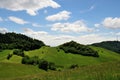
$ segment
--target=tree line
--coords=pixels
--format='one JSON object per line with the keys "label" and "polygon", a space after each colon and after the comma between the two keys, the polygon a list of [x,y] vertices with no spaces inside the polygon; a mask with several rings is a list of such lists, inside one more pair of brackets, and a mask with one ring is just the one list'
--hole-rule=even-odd
{"label": "tree line", "polygon": [[79,54],[84,56],[88,56],[99,57],[99,55],[97,51],[95,51],[88,46],[83,45],[78,43],[74,41],[70,41],[70,42],[65,43],[59,46],[59,48],[65,51],[65,53]]}
{"label": "tree line", "polygon": [[28,51],[28,50],[32,50],[37,49],[43,46],[45,46],[45,44],[43,42],[36,39],[31,38],[22,34],[10,33],[6,33],[4,34],[0,33],[0,50],[7,49],[20,49]]}

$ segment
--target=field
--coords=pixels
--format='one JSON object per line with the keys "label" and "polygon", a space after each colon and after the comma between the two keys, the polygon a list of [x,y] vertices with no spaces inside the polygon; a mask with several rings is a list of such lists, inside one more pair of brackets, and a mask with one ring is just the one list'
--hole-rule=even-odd
{"label": "field", "polygon": [[[28,65],[21,64],[21,61],[22,57],[14,55],[10,60],[7,60],[6,58],[8,54],[14,52],[11,50],[5,50],[1,52],[0,53],[0,80],[37,80],[120,80],[120,55],[116,53],[102,48],[90,46],[93,49],[99,52],[100,57],[99,58],[83,56],[75,54],[68,53],[64,53],[64,51],[59,49],[60,48],[54,47],[44,47],[46,46],[42,47],[42,48],[30,51],[25,51],[25,54],[31,57],[34,56],[39,56],[39,58],[44,59],[48,61],[53,62],[57,65],[59,66],[63,66],[64,68],[59,71],[52,71],[50,70],[46,72],[46,71],[40,69],[36,66]],[[79,66],[79,68],[73,69],[69,69],[69,67],[73,64],[78,64]]]}

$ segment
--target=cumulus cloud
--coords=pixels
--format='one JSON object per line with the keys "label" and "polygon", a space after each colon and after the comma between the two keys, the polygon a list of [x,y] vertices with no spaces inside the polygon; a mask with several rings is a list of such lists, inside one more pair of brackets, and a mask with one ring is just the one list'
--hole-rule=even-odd
{"label": "cumulus cloud", "polygon": [[7,28],[4,28],[0,27],[0,33],[4,33],[8,32]]}
{"label": "cumulus cloud", "polygon": [[38,36],[39,34],[39,36],[43,35],[47,35],[47,32],[43,31],[32,31],[34,30],[27,28],[25,28],[23,29],[24,33],[25,34],[33,36],[33,35]]}
{"label": "cumulus cloud", "polygon": [[8,17],[10,21],[14,22],[18,24],[24,24],[28,23],[28,22],[22,19],[12,16]]}
{"label": "cumulus cloud", "polygon": [[35,16],[37,14],[38,10],[48,7],[57,8],[61,6],[59,4],[52,0],[0,0],[0,8],[2,8],[13,11],[24,11],[24,10],[30,15]]}
{"label": "cumulus cloud", "polygon": [[67,35],[61,35],[59,36],[54,38],[53,40],[69,40],[70,38],[70,40],[74,38],[73,36]]}
{"label": "cumulus cloud", "polygon": [[71,12],[65,11],[66,10],[62,11],[56,14],[48,16],[47,18],[46,16],[46,20],[51,21],[55,21],[68,20],[70,17]]}
{"label": "cumulus cloud", "polygon": [[25,29],[24,30],[24,34],[25,34],[36,39],[41,40],[47,45],[53,46],[57,46],[62,44],[66,42],[68,42],[72,40],[73,40],[79,43],[84,44],[90,44],[99,42],[103,41],[114,40],[114,38],[110,36],[105,36],[98,34],[89,34],[78,36],[64,35],[65,34],[59,35],[53,35],[46,33],[48,32],[42,31],[34,31],[28,28],[27,28]]}
{"label": "cumulus cloud", "polygon": [[84,22],[79,20],[80,21],[76,21],[72,23],[67,22],[69,23],[57,23],[53,24],[51,30],[55,31],[68,32],[87,32],[92,31],[92,29],[88,28]]}
{"label": "cumulus cloud", "polygon": [[115,17],[117,18],[108,17],[104,19],[102,23],[103,26],[109,28],[113,29],[117,29],[120,28],[120,18]]}

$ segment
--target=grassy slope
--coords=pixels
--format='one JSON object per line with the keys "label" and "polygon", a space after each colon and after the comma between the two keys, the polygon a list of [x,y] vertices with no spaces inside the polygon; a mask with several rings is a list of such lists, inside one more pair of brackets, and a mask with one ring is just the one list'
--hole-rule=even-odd
{"label": "grassy slope", "polygon": [[69,70],[62,71],[58,72],[59,71],[53,71],[45,73],[34,74],[34,75],[21,78],[17,78],[16,80],[18,79],[23,80],[120,80],[120,64],[119,64],[120,62],[105,62],[107,63],[102,63],[95,65],[91,65],[78,68]]}
{"label": "grassy slope", "polygon": [[5,51],[1,51],[0,54],[0,61],[6,59],[8,54],[13,52],[11,51],[13,50],[3,50]]}
{"label": "grassy slope", "polygon": [[[40,56],[38,57],[43,58],[49,61],[54,62],[56,63],[54,64],[60,65],[64,65],[62,66],[68,67],[72,64],[79,64],[79,66],[85,66],[85,65],[89,66],[93,65],[92,67],[94,67],[96,65],[98,65],[103,62],[113,62],[111,61],[119,62],[120,61],[119,56],[120,58],[120,55],[110,51],[102,48],[94,47],[91,46],[94,50],[99,51],[100,57],[98,58],[92,57],[88,57],[79,55],[69,54],[71,53],[67,54],[63,52],[65,51],[59,50],[57,49],[59,48],[51,47],[43,47],[40,49],[30,51],[26,51],[25,54],[31,56],[31,57],[34,56]],[[43,77],[45,77],[51,75],[55,75],[57,76],[60,78],[61,77],[61,80],[77,80],[77,79],[74,79],[76,75],[77,76],[84,74],[82,75],[85,76],[85,72],[84,70],[81,72],[82,69],[81,68],[75,71],[74,72],[74,70],[67,75],[66,73],[66,71],[65,71],[60,74],[58,73],[60,72],[55,72],[56,73],[53,72],[49,74],[50,73],[44,73],[43,70],[41,74],[40,74],[41,70],[40,70],[35,66],[26,65],[20,64],[21,57],[17,56],[13,56],[10,60],[6,60],[6,58],[7,54],[13,52],[10,50],[6,50],[2,52],[0,52],[0,53],[4,53],[5,54],[0,54],[0,80],[7,79],[18,78],[22,76],[24,76],[22,77],[29,76],[31,78],[33,78],[28,75],[30,75],[33,74],[38,77],[39,76],[35,74],[38,74],[43,75]],[[55,76],[52,76],[53,80],[59,80],[58,78],[54,79]],[[98,67],[98,71],[99,71],[100,67],[96,66]],[[70,79],[66,79],[69,77],[71,76],[71,77]],[[88,70],[92,70],[88,68],[90,67],[88,67],[87,71]],[[108,63],[109,66],[112,67],[110,64]],[[118,69],[118,66],[114,67]],[[49,79],[43,79],[46,80],[51,80]],[[78,74],[76,71],[79,71]],[[116,63],[119,65],[120,65],[119,63]],[[80,80],[79,79],[79,77],[78,76],[78,80]],[[108,73],[108,72],[109,71],[105,72]],[[91,72],[87,73],[90,74],[90,73]],[[64,79],[64,78],[65,77],[67,78]],[[71,78],[73,77],[74,77],[73,79]],[[115,65],[116,65],[116,64],[112,64]],[[64,76],[63,75],[65,75],[67,76]],[[64,77],[62,78],[62,76]],[[9,77],[7,78],[5,77]],[[94,71],[94,68],[93,69]],[[113,70],[114,72],[114,69]],[[115,72],[116,74],[116,71]]]}
{"label": "grassy slope", "polygon": [[16,78],[28,75],[31,75],[42,72],[45,72],[41,70],[34,66],[29,65],[25,65],[16,63],[7,63],[3,62],[5,63],[1,62],[0,63],[0,80],[2,80],[7,79],[7,80],[11,79],[12,80],[12,78]]}
{"label": "grassy slope", "polygon": [[45,72],[42,70],[38,69],[38,67],[29,65],[25,65],[21,64],[21,61],[22,57],[15,55],[14,55],[9,59],[11,60],[8,60],[6,59],[8,54],[12,54],[13,50],[5,50],[1,52],[0,53],[0,80],[3,80],[7,79],[7,80],[11,79],[12,80],[13,78],[17,78],[22,76],[31,75],[36,73]]}
{"label": "grassy slope", "polygon": [[58,52],[58,48],[54,47],[43,47],[40,49],[26,52],[27,55],[32,56],[30,57],[37,55],[35,56],[40,56],[40,58],[43,58],[49,61],[53,62],[58,65],[62,65],[63,66],[68,67],[73,64],[77,64],[81,66],[95,64],[103,62],[112,61],[119,61],[120,59],[119,60],[120,55],[105,49],[96,47],[90,47],[97,51],[99,51],[100,56],[99,58],[86,56],[72,54],[68,53],[70,54],[63,53],[65,52],[63,50],[59,50]]}

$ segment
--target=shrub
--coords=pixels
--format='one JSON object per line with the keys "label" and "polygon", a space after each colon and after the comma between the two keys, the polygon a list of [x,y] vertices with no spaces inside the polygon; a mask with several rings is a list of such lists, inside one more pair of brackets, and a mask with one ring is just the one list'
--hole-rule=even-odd
{"label": "shrub", "polygon": [[30,60],[29,56],[24,56],[22,59],[22,64],[29,64],[29,58]]}
{"label": "shrub", "polygon": [[12,56],[12,54],[8,54],[7,59],[9,60]]}
{"label": "shrub", "polygon": [[48,61],[44,60],[43,60],[41,61],[40,61],[39,65],[38,65],[40,69],[46,70],[46,72],[49,68],[49,64]]}
{"label": "shrub", "polygon": [[30,58],[29,56],[24,56],[22,59],[22,64],[26,64],[37,65],[39,62],[39,57],[38,56],[34,56]]}
{"label": "shrub", "polygon": [[78,64],[74,64],[70,66],[70,69],[78,68],[79,67]]}
{"label": "shrub", "polygon": [[56,68],[55,63],[51,62],[49,62],[49,69],[52,70],[56,70]]}
{"label": "shrub", "polygon": [[17,49],[16,48],[13,52],[13,54],[24,57],[24,53],[23,50]]}

